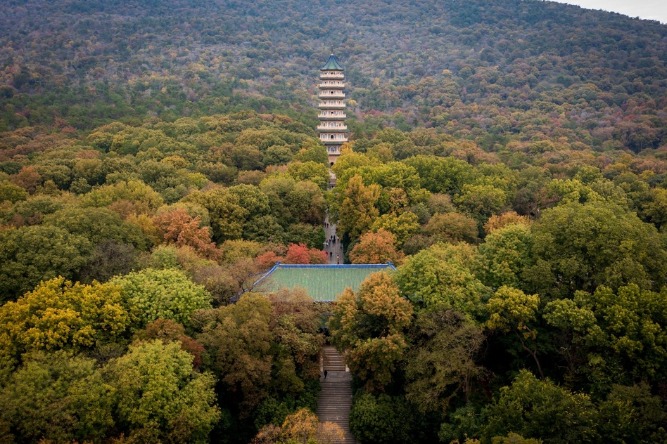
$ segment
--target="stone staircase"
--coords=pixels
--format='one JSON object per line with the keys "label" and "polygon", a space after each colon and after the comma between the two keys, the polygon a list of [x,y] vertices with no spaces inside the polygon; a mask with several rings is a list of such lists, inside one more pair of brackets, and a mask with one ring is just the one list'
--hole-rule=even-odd
{"label": "stone staircase", "polygon": [[352,400],[351,374],[346,369],[344,359],[338,351],[332,346],[325,346],[322,350],[322,360],[323,370],[326,370],[327,374],[326,378],[321,377],[321,391],[318,400],[318,407],[317,412],[320,422],[331,422],[340,426],[344,433],[344,439],[332,442],[332,444],[353,444],[356,442],[350,432],[349,427],[349,416]]}

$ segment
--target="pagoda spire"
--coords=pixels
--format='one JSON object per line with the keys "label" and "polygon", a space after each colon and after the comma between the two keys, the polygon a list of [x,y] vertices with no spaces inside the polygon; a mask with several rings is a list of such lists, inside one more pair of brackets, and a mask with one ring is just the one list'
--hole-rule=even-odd
{"label": "pagoda spire", "polygon": [[340,149],[343,143],[348,142],[347,131],[347,127],[345,124],[345,96],[344,69],[334,54],[331,54],[324,66],[320,70],[320,82],[318,86],[318,96],[320,100],[318,107],[319,111],[318,117],[320,122],[317,128],[320,140],[323,142],[327,150],[330,165],[333,165],[340,155]]}

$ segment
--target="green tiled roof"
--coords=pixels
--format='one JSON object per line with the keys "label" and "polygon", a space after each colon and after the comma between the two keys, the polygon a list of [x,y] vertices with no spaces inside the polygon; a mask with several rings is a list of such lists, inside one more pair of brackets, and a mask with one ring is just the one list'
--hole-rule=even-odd
{"label": "green tiled roof", "polygon": [[323,71],[343,71],[343,67],[340,64],[335,56],[336,55],[331,54],[328,60],[325,65],[320,69]]}
{"label": "green tiled roof", "polygon": [[385,264],[319,265],[283,264],[278,263],[261,278],[255,284],[253,291],[260,292],[274,292],[280,289],[302,287],[315,301],[328,302],[334,301],[346,288],[351,287],[355,292],[367,276],[375,272],[396,270],[391,263]]}

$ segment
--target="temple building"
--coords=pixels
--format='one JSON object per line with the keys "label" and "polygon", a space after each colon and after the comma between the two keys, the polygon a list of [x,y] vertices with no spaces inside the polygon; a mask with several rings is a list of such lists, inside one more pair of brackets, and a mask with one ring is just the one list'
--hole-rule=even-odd
{"label": "temple building", "polygon": [[348,141],[347,127],[345,124],[345,95],[344,70],[338,61],[336,57],[332,54],[326,63],[320,70],[320,82],[318,87],[319,91],[318,96],[320,100],[319,106],[319,124],[317,128],[320,139],[327,149],[329,162],[332,166],[339,156],[342,144]]}
{"label": "temple building", "polygon": [[370,274],[381,271],[391,272],[397,270],[392,263],[378,264],[289,264],[275,263],[277,264],[254,283],[252,291],[262,293],[271,293],[286,289],[303,288],[310,297],[319,302],[334,302],[343,292],[347,287],[356,292],[362,283]]}

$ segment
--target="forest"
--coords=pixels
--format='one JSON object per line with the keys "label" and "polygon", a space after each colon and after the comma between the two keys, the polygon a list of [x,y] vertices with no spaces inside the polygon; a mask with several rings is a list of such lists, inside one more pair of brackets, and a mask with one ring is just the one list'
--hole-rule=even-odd
{"label": "forest", "polygon": [[[0,443],[333,443],[339,431],[317,421],[315,413],[320,383],[319,352],[326,341],[343,353],[354,377],[350,429],[359,443],[667,443],[667,25],[550,2],[527,0],[324,1],[74,0],[5,0],[0,11]],[[253,291],[254,282],[275,263],[323,263],[324,221],[326,215],[338,225],[347,263],[395,263],[396,272],[372,274],[357,291],[345,290],[333,306],[315,302],[300,289],[264,294]],[[327,153],[316,134],[318,70],[333,48],[345,67],[350,139],[333,168],[337,183],[330,189]]]}

